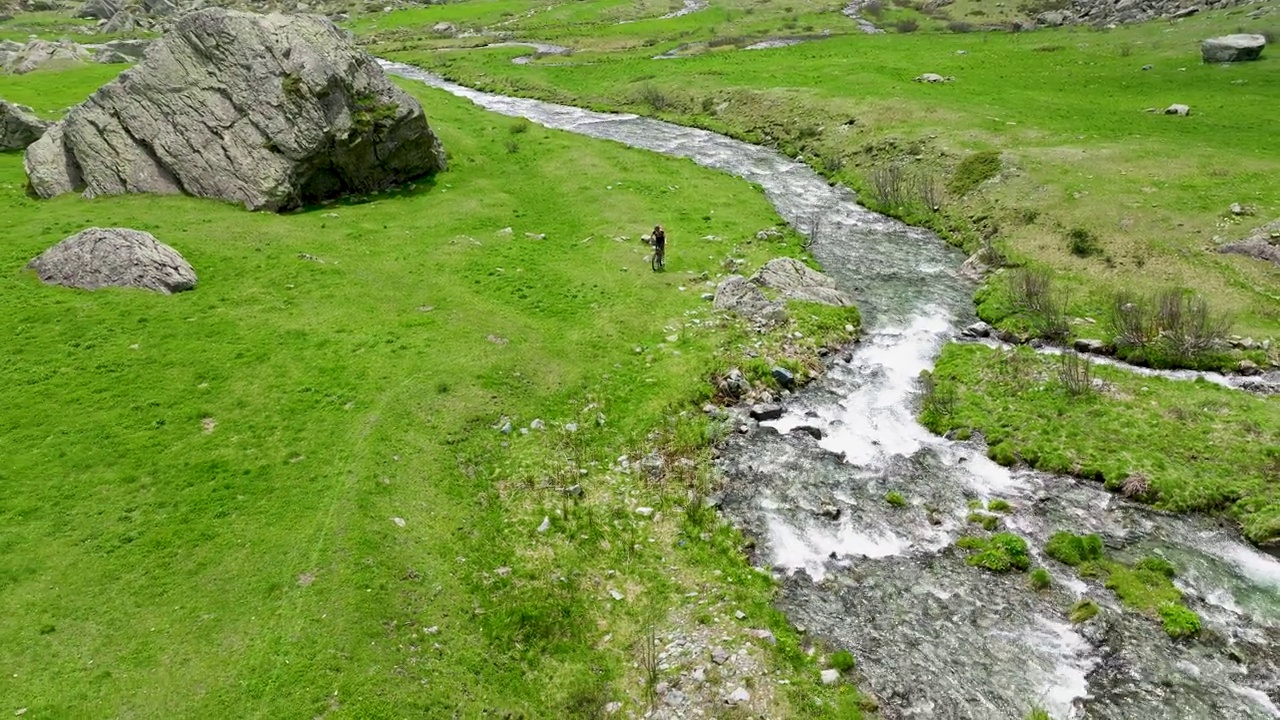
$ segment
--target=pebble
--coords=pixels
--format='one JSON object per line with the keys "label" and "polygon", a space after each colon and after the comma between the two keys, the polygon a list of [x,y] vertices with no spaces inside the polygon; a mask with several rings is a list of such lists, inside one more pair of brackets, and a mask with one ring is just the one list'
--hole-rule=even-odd
{"label": "pebble", "polygon": [[639,507],[634,511],[638,514],[645,517],[649,517],[653,515],[655,509],[648,507]]}
{"label": "pebble", "polygon": [[543,520],[536,530],[540,533],[545,533],[550,527],[550,521],[549,516],[544,516]]}
{"label": "pebble", "polygon": [[743,611],[739,610],[734,612],[734,617],[739,620],[745,619],[746,615]]}
{"label": "pebble", "polygon": [[722,665],[728,660],[730,656],[728,652],[722,648],[718,647],[712,649],[712,659],[715,664]]}
{"label": "pebble", "polygon": [[397,526],[402,528],[406,526],[406,522],[403,518],[397,517],[393,517],[392,520]]}
{"label": "pebble", "polygon": [[609,592],[610,596],[616,601],[622,601],[625,597],[623,594],[615,589],[610,589]]}
{"label": "pebble", "polygon": [[750,700],[750,693],[744,688],[738,686],[726,699],[726,703],[730,705],[738,705],[748,703]]}

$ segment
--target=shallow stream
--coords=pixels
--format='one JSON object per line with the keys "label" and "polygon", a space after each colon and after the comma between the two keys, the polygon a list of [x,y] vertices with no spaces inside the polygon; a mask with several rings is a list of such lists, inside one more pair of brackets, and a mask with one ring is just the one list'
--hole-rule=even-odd
{"label": "shallow stream", "polygon": [[[497,113],[694,161],[759,184],[782,217],[802,231],[818,230],[813,250],[828,273],[856,298],[865,320],[865,340],[817,382],[786,400],[786,415],[727,442],[720,464],[730,480],[722,508],[757,542],[756,561],[786,576],[780,602],[794,623],[855,653],[863,685],[877,695],[883,718],[1022,718],[1037,704],[1056,718],[1124,720],[1280,718],[1280,564],[1207,518],[1161,514],[1123,500],[1098,486],[1031,471],[1006,469],[991,462],[979,442],[956,442],[935,436],[916,423],[917,375],[930,366],[943,344],[972,318],[972,288],[957,272],[963,258],[934,235],[861,208],[850,190],[830,185],[806,166],[770,150],[708,132],[631,115],[614,115],[470,90],[411,66],[383,62],[388,72],[441,88]],[[1003,522],[1039,552],[1053,531],[1098,532],[1119,559],[1162,554],[1180,570],[1177,582],[1204,623],[1201,640],[1172,642],[1155,621],[1121,609],[1113,594],[1095,581],[1086,583],[1049,560],[1055,583],[1048,592],[1031,591],[1023,574],[1000,576],[971,568],[951,545],[967,528],[970,501],[1000,497],[1015,505]],[[1097,619],[1078,625],[1068,623],[1066,609],[1084,595],[1104,608]],[[910,506],[896,509],[883,499],[888,491],[902,492]],[[821,440],[796,427],[818,428]]]}

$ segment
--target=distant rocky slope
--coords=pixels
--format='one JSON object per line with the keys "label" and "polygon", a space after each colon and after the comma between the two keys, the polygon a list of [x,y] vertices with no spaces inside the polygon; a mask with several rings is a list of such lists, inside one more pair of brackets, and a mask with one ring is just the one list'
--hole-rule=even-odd
{"label": "distant rocky slope", "polygon": [[27,148],[25,162],[31,190],[41,198],[81,190],[87,197],[127,193],[182,193],[240,203],[251,209],[282,210],[346,194],[381,190],[445,168],[445,155],[418,102],[389,81],[375,60],[352,44],[345,32],[316,15],[263,15],[209,8],[182,17],[170,32],[150,46],[142,62],[96,92]]}

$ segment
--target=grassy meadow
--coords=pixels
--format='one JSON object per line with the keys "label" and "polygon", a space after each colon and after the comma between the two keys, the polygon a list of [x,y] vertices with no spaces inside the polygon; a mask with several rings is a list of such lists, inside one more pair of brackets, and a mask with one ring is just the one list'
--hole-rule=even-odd
{"label": "grassy meadow", "polygon": [[[1059,277],[1073,313],[1094,315],[1115,289],[1189,288],[1211,298],[1216,308],[1233,315],[1240,335],[1280,336],[1280,270],[1261,261],[1212,252],[1220,241],[1235,239],[1280,214],[1280,190],[1270,181],[1280,164],[1273,112],[1280,80],[1280,63],[1271,47],[1258,62],[1224,66],[1200,64],[1198,40],[1236,30],[1267,32],[1280,24],[1280,13],[1253,20],[1243,15],[1256,6],[1103,31],[1073,27],[1025,32],[952,33],[925,17],[920,32],[864,36],[830,4],[716,4],[707,10],[672,20],[556,28],[517,18],[508,28],[519,37],[568,45],[575,53],[513,65],[523,49],[439,50],[458,41],[426,38],[415,28],[432,20],[435,7],[381,16],[356,29],[375,52],[421,64],[482,88],[602,108],[639,112],[722,131],[804,157],[820,171],[863,192],[865,203],[941,230],[949,239],[973,251],[986,239],[1011,262],[1047,267]],[[962,159],[981,150],[1000,152],[1002,170],[964,195],[945,190]],[[750,52],[739,48],[768,37],[823,33],[831,37],[789,47]],[[1085,231],[1096,240],[1084,257],[1072,253],[1072,232]],[[1189,118],[1145,112],[1175,103],[1191,105]],[[911,82],[925,71],[957,78],[944,86]],[[916,188],[923,181],[933,187],[938,212],[927,209]],[[688,56],[654,61],[651,56],[693,44]],[[877,176],[898,167],[900,181],[884,189]],[[1255,214],[1239,218],[1228,211],[1237,202]],[[447,6],[450,13],[488,3]]]}
{"label": "grassy meadow", "polygon": [[[450,153],[450,170],[405,190],[279,216],[186,197],[27,198],[20,153],[0,156],[0,331],[7,339],[0,384],[0,711],[42,718],[105,717],[594,717],[613,699],[643,710],[646,680],[637,660],[642,638],[695,611],[719,633],[772,628],[778,645],[749,640],[791,684],[779,691],[770,712],[803,717],[853,717],[858,697],[852,686],[823,687],[799,637],[771,607],[772,580],[746,565],[737,535],[700,508],[713,480],[706,474],[707,443],[719,430],[698,411],[712,373],[732,361],[745,331],[716,318],[700,295],[731,253],[752,267],[778,255],[802,256],[796,235],[757,241],[755,233],[780,222],[757,189],[690,163],[556,132],[487,113],[439,91],[409,83]],[[123,289],[88,292],[42,285],[22,266],[43,249],[88,226],[126,226],[150,232],[185,255],[200,276],[196,290],[170,297]],[[0,78],[0,94],[52,116],[105,81],[101,66]],[[668,272],[651,273],[639,235],[660,221],[669,228]],[[666,454],[668,470],[646,481],[618,466],[653,449]],[[832,320],[803,316],[806,329]]]}

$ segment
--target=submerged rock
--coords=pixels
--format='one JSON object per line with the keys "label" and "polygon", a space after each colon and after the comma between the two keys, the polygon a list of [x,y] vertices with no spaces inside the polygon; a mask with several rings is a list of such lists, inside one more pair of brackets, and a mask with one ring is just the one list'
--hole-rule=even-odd
{"label": "submerged rock", "polygon": [[92,290],[108,287],[132,287],[168,294],[194,288],[197,278],[191,265],[173,248],[160,242],[148,233],[125,228],[89,228],[58,243],[30,262],[27,267],[35,271],[43,283]]}
{"label": "submerged rock", "polygon": [[32,191],[43,198],[82,189],[87,197],[128,193],[188,194],[240,203],[251,209],[282,210],[346,194],[378,191],[445,168],[445,155],[418,102],[390,82],[374,59],[354,46],[343,32],[322,16],[257,15],[211,7],[185,16],[147,51],[144,60],[75,108],[27,152],[26,165]]}

